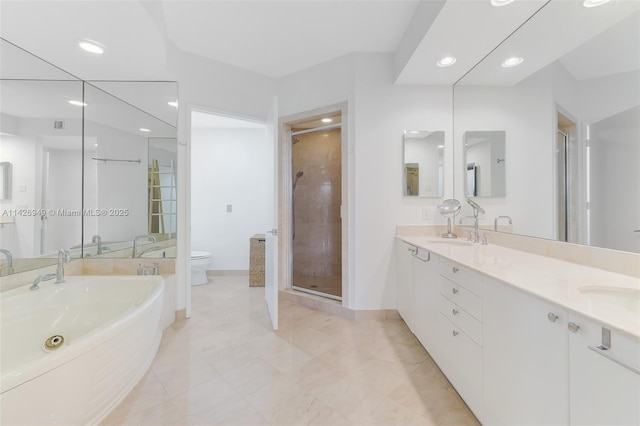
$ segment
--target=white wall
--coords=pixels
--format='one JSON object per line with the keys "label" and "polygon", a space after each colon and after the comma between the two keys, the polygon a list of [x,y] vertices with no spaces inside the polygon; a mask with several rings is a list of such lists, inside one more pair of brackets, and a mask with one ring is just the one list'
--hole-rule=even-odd
{"label": "white wall", "polygon": [[442,199],[419,199],[403,196],[403,130],[445,130],[445,199],[453,195],[451,160],[452,98],[451,87],[439,86],[394,86],[393,81],[393,57],[389,54],[361,54],[348,55],[280,79],[278,85],[280,116],[286,116],[343,102],[348,102],[348,165],[347,190],[343,192],[343,202],[348,201],[350,206],[349,227],[350,249],[349,254],[349,309],[395,309],[395,267],[392,256],[392,250],[396,225],[416,223],[445,223],[435,213],[431,222],[422,221],[422,206],[429,206],[433,209]]}
{"label": "white wall", "polygon": [[[465,131],[506,131],[505,171],[506,175],[506,197],[482,198],[476,200],[487,212],[479,218],[481,224],[492,225],[494,218],[502,214],[513,217],[513,228],[515,233],[550,238],[555,236],[554,171],[553,145],[555,130],[553,126],[554,111],[551,82],[552,70],[548,68],[537,73],[514,87],[492,87],[466,86],[456,87],[454,110],[456,124],[455,128],[456,170],[456,193],[458,198],[464,201],[463,176],[466,170],[463,158],[463,136]],[[472,215],[472,208],[464,202],[461,216]]]}
{"label": "white wall", "polygon": [[[267,142],[265,129],[222,129],[207,128],[193,130],[191,140],[191,249],[208,251],[213,254],[214,262],[209,269],[216,270],[249,270],[249,240],[255,234],[262,234],[271,227],[270,221],[272,216],[273,202],[273,161],[273,148]],[[227,205],[232,205],[232,212],[227,212]]]}

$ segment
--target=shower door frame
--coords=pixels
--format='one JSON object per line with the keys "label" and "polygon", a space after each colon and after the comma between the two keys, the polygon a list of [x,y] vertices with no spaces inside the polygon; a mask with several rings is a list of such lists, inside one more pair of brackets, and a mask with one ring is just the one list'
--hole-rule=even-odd
{"label": "shower door frame", "polygon": [[[290,268],[291,280],[291,288],[294,290],[303,292],[335,300],[341,301],[343,292],[341,288],[341,295],[339,296],[333,294],[295,285],[293,278],[294,259],[293,258],[293,238],[295,235],[295,221],[293,197],[293,186],[292,184],[291,197],[291,228],[292,232],[291,245],[292,243],[291,252],[291,264]],[[342,140],[342,122],[340,123],[327,125],[293,132],[289,131],[289,139],[292,147],[294,142],[293,140],[294,136],[318,132],[328,130],[340,129],[340,135]],[[291,155],[291,169],[293,172],[293,155]],[[341,275],[341,284],[343,278]],[[341,156],[341,164],[342,162],[342,154]],[[341,176],[342,174],[342,167],[341,169]]]}
{"label": "shower door frame", "polygon": [[[283,256],[281,256],[281,269],[282,275],[280,276],[281,290],[300,292],[340,301],[343,307],[349,307],[352,272],[349,267],[349,261],[351,246],[351,236],[350,232],[353,228],[350,224],[353,220],[349,206],[352,182],[349,178],[348,134],[347,113],[348,106],[346,102],[291,115],[280,118],[280,139],[279,143],[280,161],[279,173],[280,181],[280,192],[279,201],[280,209],[279,228],[282,233],[279,249]],[[342,116],[340,125],[341,133],[341,220],[342,294],[341,298],[325,293],[293,286],[293,251],[292,228],[292,203],[293,199],[292,188],[293,159],[292,152],[292,127],[297,124],[327,115],[334,115],[338,113]],[[338,127],[336,124],[309,129],[313,131]]]}

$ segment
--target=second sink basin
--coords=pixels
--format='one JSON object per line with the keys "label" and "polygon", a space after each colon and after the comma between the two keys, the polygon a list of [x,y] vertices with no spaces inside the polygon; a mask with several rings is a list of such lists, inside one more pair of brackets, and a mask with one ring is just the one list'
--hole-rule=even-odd
{"label": "second sink basin", "polygon": [[613,286],[605,286],[592,285],[588,286],[582,286],[578,288],[579,292],[590,299],[600,301],[635,311],[640,311],[640,290],[637,289]]}

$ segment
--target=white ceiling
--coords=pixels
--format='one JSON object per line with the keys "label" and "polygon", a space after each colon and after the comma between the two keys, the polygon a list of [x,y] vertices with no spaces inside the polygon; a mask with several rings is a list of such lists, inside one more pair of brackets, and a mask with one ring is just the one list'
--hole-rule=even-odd
{"label": "white ceiling", "polygon": [[265,124],[247,120],[242,120],[230,117],[197,111],[193,111],[191,118],[191,123],[193,128],[231,128],[266,129]]}
{"label": "white ceiling", "polygon": [[[24,48],[85,80],[175,80],[171,53],[178,49],[275,78],[281,77],[352,52],[396,53],[396,84],[452,84],[541,7],[548,0],[517,0],[505,7],[491,7],[488,0],[297,0],[280,1],[200,0],[105,0],[57,1],[0,0],[0,36]],[[582,8],[582,0],[552,0],[539,13],[479,66],[463,81],[467,84],[514,84],[629,15],[631,9],[640,5],[639,0],[617,0],[596,8]],[[524,65],[505,73],[490,62],[510,53],[527,51]],[[82,38],[94,39],[105,45],[108,51],[102,56],[88,54],[78,48],[76,42]],[[583,56],[578,52],[564,64],[584,78]],[[437,68],[434,62],[444,54],[456,55],[458,61],[453,67]],[[5,64],[6,55],[2,51],[2,76],[12,68]],[[631,41],[626,48],[634,48],[638,43]]]}

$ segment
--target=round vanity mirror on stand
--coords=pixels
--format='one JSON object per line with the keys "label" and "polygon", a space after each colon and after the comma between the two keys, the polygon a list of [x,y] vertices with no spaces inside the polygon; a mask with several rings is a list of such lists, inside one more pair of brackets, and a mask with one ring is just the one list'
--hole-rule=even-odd
{"label": "round vanity mirror on stand", "polygon": [[447,218],[447,232],[441,235],[444,238],[457,238],[457,235],[452,232],[452,220],[455,216],[461,209],[461,204],[458,200],[454,199],[447,199],[438,205],[438,210],[441,215]]}

